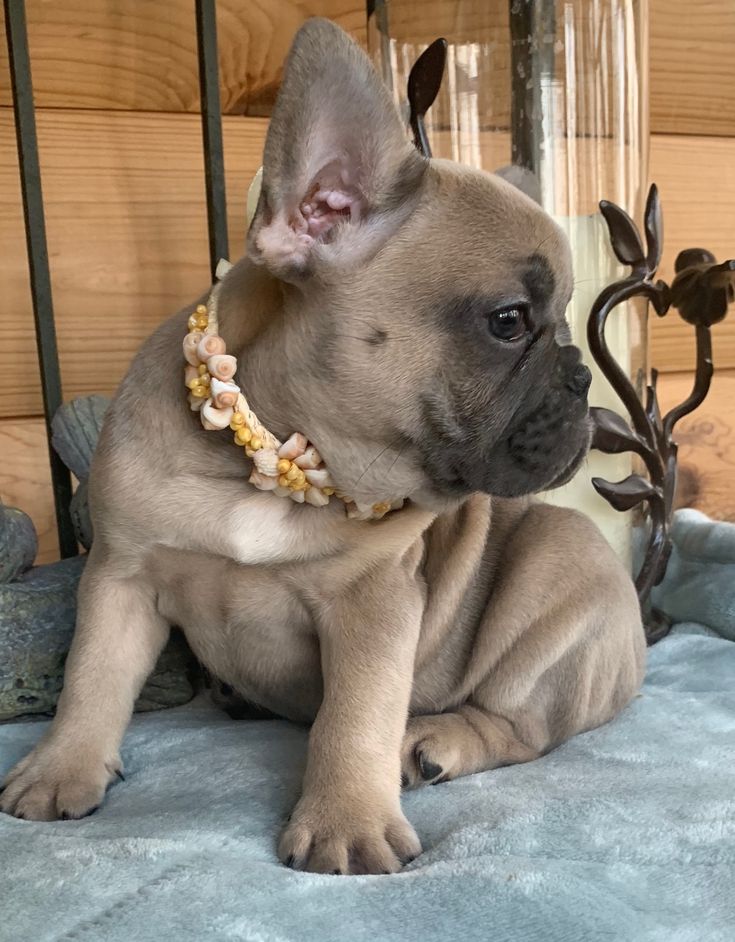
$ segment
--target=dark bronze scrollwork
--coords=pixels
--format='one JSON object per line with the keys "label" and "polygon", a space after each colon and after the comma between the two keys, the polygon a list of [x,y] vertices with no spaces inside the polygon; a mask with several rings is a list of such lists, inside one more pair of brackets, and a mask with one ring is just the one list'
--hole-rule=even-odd
{"label": "dark bronze scrollwork", "polygon": [[[593,477],[592,485],[616,510],[627,511],[644,502],[650,507],[650,532],[636,587],[647,622],[649,643],[659,639],[669,630],[665,618],[649,606],[650,590],[663,579],[671,550],[670,528],[673,511],[677,470],[677,445],[673,437],[675,425],[704,401],[709,389],[713,372],[710,326],[724,318],[735,291],[735,260],[718,264],[711,253],[702,249],[685,250],[676,258],[676,277],[670,286],[655,278],[662,251],[662,217],[657,188],[651,185],[644,215],[646,242],[645,250],[635,223],[619,206],[603,200],[599,205],[608,227],[612,247],[619,261],[631,267],[630,275],[604,288],[593,305],[588,322],[588,340],[592,355],[628,412],[631,424],[611,409],[592,408],[594,427],[593,447],[608,454],[632,452],[638,455],[646,468],[648,479],[636,473],[616,483]],[[647,300],[658,316],[663,316],[674,306],[685,320],[694,325],[696,333],[696,367],[692,393],[662,417],[657,396],[657,371],[652,368],[643,403],[631,381],[613,357],[605,341],[605,325],[614,308],[638,296]]]}

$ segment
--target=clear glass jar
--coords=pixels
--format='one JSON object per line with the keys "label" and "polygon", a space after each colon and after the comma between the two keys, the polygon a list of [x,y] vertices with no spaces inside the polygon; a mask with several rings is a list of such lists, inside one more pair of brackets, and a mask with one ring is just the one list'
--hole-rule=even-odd
{"label": "clear glass jar", "polygon": [[[369,6],[368,39],[370,53],[407,117],[406,84],[411,65],[427,46],[441,35],[448,41],[447,66],[440,93],[424,120],[434,154],[490,171],[510,171],[567,232],[575,259],[575,292],[567,314],[575,343],[581,347],[594,374],[589,403],[625,413],[622,404],[590,358],[586,337],[587,316],[600,289],[626,273],[612,253],[598,203],[603,198],[617,203],[641,224],[648,172],[648,0],[455,0],[378,0]],[[589,479],[596,475],[615,482],[632,473],[631,456],[593,453],[575,479],[546,498],[590,513],[620,555],[630,562],[632,518],[613,509],[593,489]],[[643,304],[630,304],[610,317],[606,334],[611,350],[642,392],[647,376],[647,313]]]}

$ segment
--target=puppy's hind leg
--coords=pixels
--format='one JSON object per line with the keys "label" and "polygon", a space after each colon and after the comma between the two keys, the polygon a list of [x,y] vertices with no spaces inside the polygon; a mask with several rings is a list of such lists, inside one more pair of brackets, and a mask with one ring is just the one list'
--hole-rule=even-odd
{"label": "puppy's hind leg", "polygon": [[107,785],[121,772],[119,748],[138,693],[168,638],[169,627],[157,611],[154,593],[137,579],[121,578],[113,560],[99,560],[100,552],[93,549],[80,585],[77,627],[66,666],[64,687],[51,728],[34,750],[8,774],[0,798],[0,810],[20,818],[47,820],[84,817],[101,804]]}
{"label": "puppy's hind leg", "polygon": [[413,787],[427,783],[436,784],[462,776],[507,765],[530,761],[538,757],[539,753],[520,741],[515,735],[510,723],[489,711],[471,703],[465,703],[453,712],[412,717],[408,723],[402,746],[402,783],[404,787]]}

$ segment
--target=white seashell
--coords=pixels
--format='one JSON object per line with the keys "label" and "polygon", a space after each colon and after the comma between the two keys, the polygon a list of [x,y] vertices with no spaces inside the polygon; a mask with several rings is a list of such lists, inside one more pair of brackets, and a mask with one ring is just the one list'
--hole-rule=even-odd
{"label": "white seashell", "polygon": [[305,502],[318,507],[327,505],[330,501],[330,497],[326,495],[320,490],[317,488],[313,487],[305,491]]}
{"label": "white seashell", "polygon": [[193,366],[197,366],[200,362],[197,350],[198,344],[202,341],[203,335],[201,331],[194,331],[187,334],[183,341],[183,353],[187,363]]}
{"label": "white seashell", "polygon": [[234,266],[229,260],[222,258],[218,262],[215,271],[215,278],[220,281]]}
{"label": "white seashell", "polygon": [[297,457],[303,455],[308,445],[308,441],[302,433],[293,433],[287,440],[278,450],[278,457],[290,460],[293,460]]}
{"label": "white seashell", "polygon": [[235,407],[240,391],[238,386],[231,382],[222,381],[214,377],[211,380],[210,388],[213,399],[218,408]]}
{"label": "white seashell", "polygon": [[286,497],[290,496],[292,492],[289,488],[278,485],[273,492],[278,496],[282,497]]}
{"label": "white seashell", "polygon": [[270,448],[264,448],[255,453],[254,463],[257,470],[263,474],[276,478],[278,477],[278,457],[276,451]]}
{"label": "white seashell", "polygon": [[305,500],[305,492],[300,490],[296,491],[292,491],[290,494],[292,500],[298,503],[303,503]]}
{"label": "white seashell", "polygon": [[256,470],[253,470],[248,481],[261,491],[270,491],[275,490],[279,487],[277,478],[265,475]]}
{"label": "white seashell", "polygon": [[195,412],[199,412],[203,405],[204,401],[201,397],[196,397],[190,392],[188,396],[188,400],[191,410]]}
{"label": "white seashell", "polygon": [[237,368],[237,361],[235,357],[225,354],[215,354],[207,359],[207,369],[211,376],[216,378],[221,381],[228,381],[234,376]]}
{"label": "white seashell", "polygon": [[215,429],[223,429],[228,427],[233,414],[233,407],[226,407],[221,409],[216,407],[211,398],[208,398],[202,407],[201,412],[203,422],[207,422]]}
{"label": "white seashell", "polygon": [[196,347],[196,351],[200,361],[206,363],[210,357],[220,354],[225,354],[226,350],[226,346],[224,340],[216,334],[204,334]]}
{"label": "white seashell", "polygon": [[308,469],[318,469],[322,462],[322,458],[317,450],[314,446],[308,446],[303,454],[295,458],[295,462],[298,467],[305,470]]}
{"label": "white seashell", "polygon": [[315,487],[321,488],[334,486],[332,479],[329,473],[326,469],[322,468],[323,469],[309,469],[305,470],[305,478]]}

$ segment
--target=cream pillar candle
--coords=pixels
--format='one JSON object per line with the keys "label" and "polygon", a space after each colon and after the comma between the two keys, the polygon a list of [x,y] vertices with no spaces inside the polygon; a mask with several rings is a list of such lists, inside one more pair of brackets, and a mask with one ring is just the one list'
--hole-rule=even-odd
{"label": "cream pillar candle", "polygon": [[[590,405],[608,408],[626,415],[620,400],[591,357],[587,340],[587,322],[591,308],[599,292],[608,284],[620,278],[623,270],[611,251],[606,225],[601,215],[555,219],[569,237],[572,250],[575,282],[574,293],[567,312],[573,343],[581,348],[584,362],[590,367],[593,377],[589,398]],[[631,563],[632,513],[615,511],[593,488],[590,478],[598,476],[611,481],[619,481],[633,472],[631,454],[611,455],[592,451],[575,476],[567,485],[542,495],[548,502],[577,509],[591,517],[597,524],[619,557],[630,567]],[[607,323],[605,337],[610,350],[625,373],[629,373],[633,325],[626,306],[620,306],[611,315]]]}

